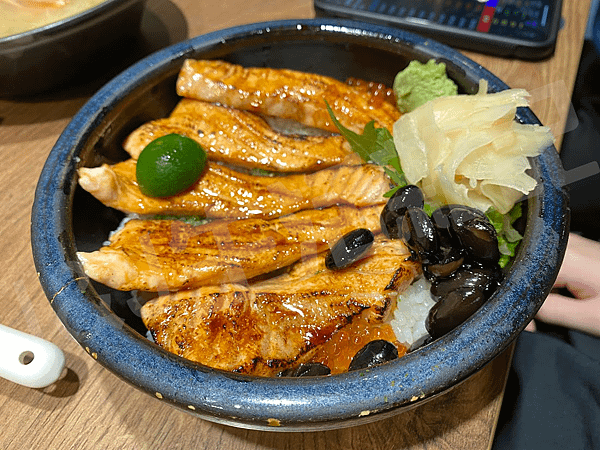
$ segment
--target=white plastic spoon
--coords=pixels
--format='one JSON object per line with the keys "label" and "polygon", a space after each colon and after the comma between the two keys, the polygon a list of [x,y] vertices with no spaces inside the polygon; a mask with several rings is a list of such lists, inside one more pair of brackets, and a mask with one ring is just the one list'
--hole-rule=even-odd
{"label": "white plastic spoon", "polygon": [[0,376],[6,379],[24,386],[34,388],[42,388],[50,385],[59,379],[65,364],[64,352],[54,344],[43,339],[11,328],[0,324]]}

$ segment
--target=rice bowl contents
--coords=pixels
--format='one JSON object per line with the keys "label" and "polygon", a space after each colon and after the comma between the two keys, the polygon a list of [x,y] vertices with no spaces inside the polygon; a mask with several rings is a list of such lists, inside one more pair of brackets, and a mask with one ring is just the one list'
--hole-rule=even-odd
{"label": "rice bowl contents", "polygon": [[[449,303],[446,298],[432,296],[432,287],[459,268],[470,276],[476,264],[488,264],[478,247],[461,241],[459,250],[452,251],[457,242],[433,238],[431,249],[423,252],[421,242],[410,238],[423,224],[433,229],[425,209],[441,200],[425,191],[425,203],[393,216],[397,229],[393,236],[382,232],[382,212],[388,203],[384,193],[400,181],[403,168],[408,174],[413,169],[387,159],[385,163],[365,160],[359,168],[377,167],[378,182],[356,197],[369,199],[369,204],[345,204],[341,197],[334,197],[330,204],[321,203],[324,193],[307,200],[298,188],[288,197],[301,208],[264,213],[257,210],[263,195],[250,186],[243,194],[236,188],[228,195],[233,203],[250,201],[233,214],[233,208],[223,208],[218,216],[208,214],[211,201],[188,213],[204,215],[205,223],[190,226],[179,219],[143,216],[145,209],[126,211],[139,215],[122,226],[102,249],[77,254],[88,276],[117,290],[143,290],[153,297],[142,306],[142,319],[156,343],[172,353],[214,368],[246,374],[265,376],[306,373],[300,366],[310,364],[325,366],[334,374],[351,368],[358,349],[378,340],[387,341],[396,348],[389,357],[399,357],[432,334],[427,319],[436,305]],[[403,120],[415,125],[417,115],[403,119],[398,111],[389,112],[389,105],[372,114],[373,105],[381,106],[383,101],[360,89],[324,77],[285,70],[244,68],[215,61],[185,63],[177,84],[179,94],[194,96],[181,100],[180,114],[208,101],[220,103],[220,108],[240,108],[302,121],[305,126],[319,126],[330,132],[336,126],[351,127],[341,134],[347,138],[363,128],[363,138],[376,140],[376,147],[395,155],[391,137],[392,124]],[[267,160],[265,167],[248,167],[254,147],[250,144],[243,152],[232,152],[225,163],[219,151],[207,151],[210,166],[256,176],[252,170],[270,170],[259,175],[275,186],[300,175],[306,178],[341,170],[355,171],[356,158],[348,165],[312,167],[304,173],[286,172],[287,163],[281,155],[280,171]],[[118,207],[116,187],[120,183],[136,193],[130,204],[149,205],[133,179],[115,183],[118,164],[100,169],[106,174],[90,182],[94,168],[79,168],[79,184],[108,206]],[[285,94],[275,99],[254,93],[253,76],[278,86],[284,80],[336,87],[318,92],[304,104],[287,108]],[[375,243],[356,259],[335,267],[325,264],[325,253],[344,235],[358,229],[371,232]],[[329,96],[333,109],[319,95],[342,91],[364,108],[359,124],[324,116],[344,110],[344,102]],[[484,222],[483,212],[474,215],[449,213],[459,241]],[[491,271],[469,295],[477,296],[477,305],[488,299],[502,274],[496,260],[491,262]],[[168,128],[155,128],[143,126],[129,136],[125,143],[142,142],[152,131],[166,132]],[[193,70],[223,73],[227,82],[206,76],[195,77]],[[214,190],[211,182],[206,185],[198,184],[204,192]],[[192,120],[184,119],[186,129],[195,129]],[[405,220],[408,213],[417,214],[414,222]],[[134,153],[126,165],[136,166]],[[309,146],[303,150],[318,152],[318,146]],[[493,230],[491,244],[499,247]],[[236,95],[254,99],[250,102],[238,99]],[[185,207],[173,212],[185,216]],[[299,153],[289,152],[288,158],[294,159]],[[226,88],[241,83],[237,91]],[[349,187],[342,180],[335,187]],[[164,198],[167,203],[178,196]]]}

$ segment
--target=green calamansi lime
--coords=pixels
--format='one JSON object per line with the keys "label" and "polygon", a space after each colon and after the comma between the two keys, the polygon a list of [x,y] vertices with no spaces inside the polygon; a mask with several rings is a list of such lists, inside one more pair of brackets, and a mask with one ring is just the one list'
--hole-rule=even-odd
{"label": "green calamansi lime", "polygon": [[153,197],[164,197],[176,195],[191,187],[199,178],[206,164],[206,154],[201,145],[189,138],[178,134],[170,134],[158,138],[148,144],[139,155],[136,167],[136,176],[139,187],[143,194]]}

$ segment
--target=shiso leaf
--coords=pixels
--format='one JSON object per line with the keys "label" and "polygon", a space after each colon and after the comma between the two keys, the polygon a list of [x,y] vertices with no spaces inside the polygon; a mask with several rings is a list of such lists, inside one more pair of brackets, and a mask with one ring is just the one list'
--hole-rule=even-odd
{"label": "shiso leaf", "polygon": [[327,101],[325,100],[327,110],[334,124],[338,129],[341,135],[347,140],[350,145],[352,150],[356,153],[366,162],[372,162],[384,167],[385,172],[396,186],[383,195],[388,198],[399,188],[407,184],[394,143],[391,133],[385,128],[376,128],[374,121],[367,123],[364,128],[362,134],[355,133],[342,125],[336,117]]}

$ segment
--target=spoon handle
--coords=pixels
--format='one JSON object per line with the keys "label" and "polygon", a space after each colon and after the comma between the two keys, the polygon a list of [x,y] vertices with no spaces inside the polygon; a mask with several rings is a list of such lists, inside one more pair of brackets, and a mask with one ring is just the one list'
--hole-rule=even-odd
{"label": "spoon handle", "polygon": [[43,388],[53,383],[59,378],[64,367],[65,361],[64,353],[54,344],[43,339],[11,328],[0,324],[0,377],[31,388]]}

